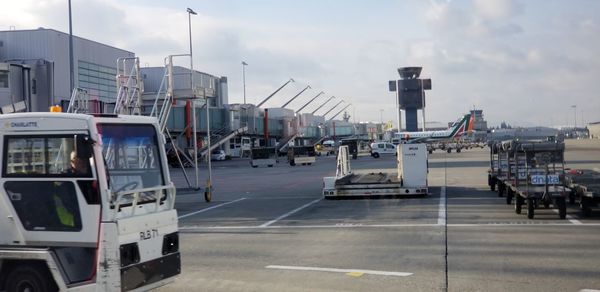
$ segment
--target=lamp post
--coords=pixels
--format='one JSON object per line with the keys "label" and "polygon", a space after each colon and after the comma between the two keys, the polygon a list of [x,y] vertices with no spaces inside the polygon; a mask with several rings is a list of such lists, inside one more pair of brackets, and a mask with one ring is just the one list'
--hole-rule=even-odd
{"label": "lamp post", "polygon": [[244,61],[241,62],[243,74],[243,103],[246,104],[246,85],[245,70],[245,66],[249,65]]}
{"label": "lamp post", "polygon": [[71,0],[68,1],[69,24],[69,54],[70,76],[70,88],[71,92],[73,91],[75,87],[74,69],[74,65],[73,44],[72,23],[71,4]]}
{"label": "lamp post", "polygon": [[190,86],[192,97],[191,106],[192,104],[192,121],[193,141],[192,141],[194,152],[195,186],[199,190],[198,162],[197,164],[198,150],[197,145],[196,110],[195,98],[194,83],[193,57],[192,42],[191,19],[191,15],[198,15],[195,11],[188,7],[186,10],[188,14],[188,21],[189,43],[190,71]]}
{"label": "lamp post", "polygon": [[577,112],[576,105],[573,105],[570,107],[574,109],[574,126],[573,129],[574,127],[574,131],[577,126]]}

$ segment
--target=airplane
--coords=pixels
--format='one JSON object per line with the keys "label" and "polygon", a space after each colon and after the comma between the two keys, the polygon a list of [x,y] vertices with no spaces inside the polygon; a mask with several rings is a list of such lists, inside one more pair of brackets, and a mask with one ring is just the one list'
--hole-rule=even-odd
{"label": "airplane", "polygon": [[431,142],[445,140],[445,141],[452,140],[459,138],[465,133],[473,133],[474,116],[470,113],[465,115],[451,125],[448,129],[444,130],[435,131],[413,132],[401,132],[395,134],[397,140],[398,136],[402,142],[407,143],[416,143]]}

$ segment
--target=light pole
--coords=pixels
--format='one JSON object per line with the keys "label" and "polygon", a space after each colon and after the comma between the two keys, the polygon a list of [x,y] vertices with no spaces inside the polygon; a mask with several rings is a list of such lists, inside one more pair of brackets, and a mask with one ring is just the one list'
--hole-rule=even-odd
{"label": "light pole", "polygon": [[241,63],[243,71],[243,101],[245,105],[246,103],[246,85],[245,70],[245,66],[249,65],[244,61],[241,62]]}
{"label": "light pole", "polygon": [[73,91],[75,87],[74,68],[74,61],[73,44],[72,23],[71,4],[71,0],[68,1],[69,24],[69,54],[70,76],[70,88],[71,92]]}
{"label": "light pole", "polygon": [[574,109],[574,126],[573,129],[574,127],[574,131],[577,126],[577,112],[576,105],[573,105],[570,107]]}
{"label": "light pole", "polygon": [[380,124],[383,124],[383,118],[382,117],[384,109],[380,109]]}
{"label": "light pole", "polygon": [[197,125],[196,116],[196,109],[194,85],[193,55],[192,44],[191,18],[191,15],[197,15],[197,13],[190,8],[187,8],[186,10],[188,14],[188,21],[189,43],[190,71],[190,85],[192,101],[191,100],[192,110],[192,120],[193,142],[194,155],[195,183],[196,189],[200,189],[199,188],[198,163],[197,162],[198,155],[197,140],[197,132],[196,123]]}

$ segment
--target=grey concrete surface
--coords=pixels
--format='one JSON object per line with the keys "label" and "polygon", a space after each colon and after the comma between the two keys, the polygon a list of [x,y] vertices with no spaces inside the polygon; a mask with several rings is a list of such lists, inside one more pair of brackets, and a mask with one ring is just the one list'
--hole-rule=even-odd
{"label": "grey concrete surface", "polygon": [[[515,213],[512,207],[487,187],[488,150],[471,149],[461,153],[435,153],[430,156],[430,196],[422,198],[321,200],[322,177],[335,175],[335,161],[334,157],[320,157],[315,165],[292,167],[282,162],[271,168],[250,168],[246,159],[213,163],[213,202],[205,203],[201,192],[179,192],[176,206],[179,212],[183,271],[177,281],[159,290],[166,291],[443,291],[576,291],[583,289],[600,289],[600,211],[595,211],[592,217],[583,219],[576,205],[569,205],[567,220],[561,220],[553,209],[539,209],[533,221]],[[567,141],[566,159],[570,168],[600,168],[600,141]],[[396,167],[392,157],[381,158],[362,157],[351,162],[354,169],[392,170]],[[298,267],[364,270],[412,273],[408,276],[397,276],[310,270],[287,270],[266,268],[271,265]],[[178,187],[187,187],[179,169],[173,169],[172,176]],[[199,180],[204,183],[206,175],[204,170]]]}

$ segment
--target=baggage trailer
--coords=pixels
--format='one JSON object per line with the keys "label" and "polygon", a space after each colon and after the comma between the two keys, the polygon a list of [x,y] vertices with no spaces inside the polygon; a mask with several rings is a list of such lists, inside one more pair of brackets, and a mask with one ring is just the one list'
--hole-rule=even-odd
{"label": "baggage trailer", "polygon": [[495,191],[497,190],[497,193],[499,197],[503,196],[506,190],[506,186],[503,182],[508,179],[509,171],[509,166],[514,166],[514,157],[510,155],[505,151],[503,151],[502,142],[498,142],[490,145],[490,168],[488,171],[488,185],[490,186],[490,190]]}
{"label": "baggage trailer", "polygon": [[316,154],[314,146],[295,146],[293,147],[288,147],[288,161],[291,166],[300,165],[311,165],[316,162]]}
{"label": "baggage trailer", "polygon": [[422,195],[424,196],[428,194],[427,178],[428,169],[427,162],[427,150],[425,144],[399,144],[397,156],[397,173],[386,173],[382,172],[374,173],[353,173],[350,166],[350,158],[351,154],[347,146],[340,146],[338,152],[336,177],[324,177],[323,182],[324,183],[323,194],[325,199],[357,196],[361,197],[370,196],[391,196]]}
{"label": "baggage trailer", "polygon": [[582,211],[583,215],[587,217],[591,215],[592,211],[592,208],[596,208],[600,206],[600,172],[593,170],[586,170],[572,170],[567,173],[565,178],[566,186],[570,188],[571,190],[569,197],[570,203],[578,202]]}
{"label": "baggage trailer", "polygon": [[261,166],[273,167],[277,161],[276,160],[276,147],[262,147],[258,148],[251,148],[251,158],[250,165],[254,168]]}
{"label": "baggage trailer", "polygon": [[565,147],[564,143],[560,142],[536,141],[506,141],[502,143],[502,151],[506,152],[508,156],[512,156],[514,163],[509,165],[507,179],[503,182],[506,189],[506,201],[509,205],[514,197],[515,213],[521,214],[522,207],[525,203],[527,210],[527,217],[533,220],[535,211],[542,204],[549,209],[551,204],[558,210],[560,220],[566,218],[566,200],[567,194],[571,191],[565,185],[564,151]]}
{"label": "baggage trailer", "polygon": [[155,118],[130,115],[96,115],[39,112],[0,115],[0,158],[2,169],[0,176],[0,291],[114,291],[149,290],[172,282],[180,272],[181,263],[179,250],[178,217],[174,207],[176,190],[170,178],[165,149],[165,139]]}

